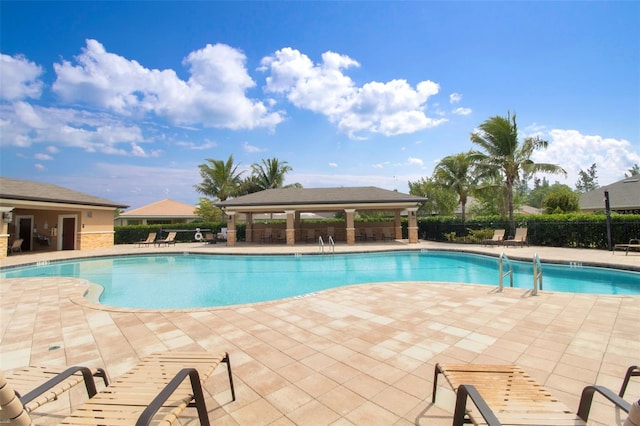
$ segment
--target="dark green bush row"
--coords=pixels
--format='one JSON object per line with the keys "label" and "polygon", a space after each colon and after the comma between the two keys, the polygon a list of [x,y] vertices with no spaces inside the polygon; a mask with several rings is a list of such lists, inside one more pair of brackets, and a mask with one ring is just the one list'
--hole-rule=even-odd
{"label": "dark green bush row", "polygon": [[[544,246],[608,249],[606,216],[594,214],[555,214],[553,215],[516,215],[516,227],[528,227],[527,239],[529,244]],[[464,227],[460,218],[454,217],[430,217],[418,219],[419,238],[434,241],[448,241],[455,232],[455,241],[464,241],[476,243],[486,235],[491,236],[490,230],[501,228],[509,230],[509,222],[497,216],[468,219]],[[640,215],[626,215],[612,214],[611,219],[611,235],[613,244],[626,243],[633,238],[640,238]],[[165,225],[161,228],[165,236],[169,230],[180,230],[186,232],[177,232],[176,242],[188,242],[195,241],[196,228],[200,228],[203,233],[208,232],[218,233],[222,227],[227,226],[225,222],[218,223],[197,223]],[[160,232],[160,225],[115,226],[115,244],[135,243],[146,239],[149,232]],[[238,241],[243,241],[245,237],[245,225],[241,223],[236,225]],[[402,219],[403,237],[407,239],[407,221]]]}
{"label": "dark green bush row", "polygon": [[[166,237],[169,231],[181,231],[176,233],[176,242],[191,242],[195,241],[196,228],[200,228],[203,234],[206,232],[218,233],[222,227],[228,226],[224,222],[222,223],[186,223],[176,224],[154,225],[140,225],[118,226],[114,226],[115,236],[114,240],[115,244],[130,244],[145,240],[150,232],[163,233],[163,237]],[[244,236],[244,227],[242,227],[243,234]]]}
{"label": "dark green bush row", "polygon": [[[589,248],[608,249],[608,242],[606,216],[594,214],[578,214],[528,215],[516,215],[515,220],[517,227],[528,227],[527,239],[529,244],[545,246]],[[460,218],[454,217],[443,218],[439,217],[419,218],[419,236],[423,239],[438,241],[447,241],[445,234],[455,233],[457,238],[468,236],[471,230],[493,229],[502,228],[509,231],[509,221],[496,217],[480,217],[468,220],[464,227]],[[612,244],[626,243],[633,238],[640,238],[640,215],[627,215],[611,214],[611,234]]]}

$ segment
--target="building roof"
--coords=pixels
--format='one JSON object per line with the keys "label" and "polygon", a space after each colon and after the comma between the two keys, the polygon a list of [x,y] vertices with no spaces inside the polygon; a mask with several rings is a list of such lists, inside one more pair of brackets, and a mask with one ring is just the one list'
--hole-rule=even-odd
{"label": "building roof", "polygon": [[611,210],[622,212],[635,212],[640,211],[640,176],[636,175],[602,187],[594,190],[583,193],[580,197],[580,208],[584,211],[596,211],[605,209],[604,192],[608,190]]}
{"label": "building roof", "polygon": [[192,218],[197,217],[194,206],[184,203],[169,199],[164,199],[123,213],[118,217],[125,218],[148,218],[153,217]]}
{"label": "building roof", "polygon": [[239,209],[250,209],[257,211],[261,208],[270,209],[284,208],[288,206],[295,208],[308,208],[318,210],[330,210],[339,207],[349,206],[355,208],[382,208],[386,205],[392,205],[396,207],[416,205],[425,202],[426,198],[383,189],[375,187],[340,187],[336,188],[282,188],[270,189],[223,201],[215,204],[219,207],[230,210]]}
{"label": "building roof", "polygon": [[35,202],[58,203],[90,206],[94,206],[120,208],[127,208],[128,206],[109,200],[76,191],[56,185],[31,181],[2,177],[0,177],[0,198],[3,203],[11,203],[12,200]]}

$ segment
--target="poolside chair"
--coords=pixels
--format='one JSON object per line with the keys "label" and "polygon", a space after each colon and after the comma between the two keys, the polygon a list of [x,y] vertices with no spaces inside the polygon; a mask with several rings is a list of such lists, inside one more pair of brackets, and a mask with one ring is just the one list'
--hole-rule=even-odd
{"label": "poolside chair", "polygon": [[[610,390],[601,386],[588,386],[583,389],[577,414],[575,414],[534,380],[519,367],[511,365],[435,364],[432,402],[435,404],[438,374],[442,374],[456,393],[453,426],[461,426],[467,422],[496,426],[504,424],[521,425],[573,425],[586,424],[594,395],[598,393],[629,414],[631,408],[630,404]],[[475,407],[467,407],[467,398],[471,399]]]}
{"label": "poolside chair", "polygon": [[139,247],[146,246],[144,245],[149,246],[149,245],[154,243],[157,234],[154,232],[150,232],[152,233],[149,233],[146,239],[147,240],[141,240],[139,243]]}
{"label": "poolside chair", "polygon": [[371,240],[375,241],[376,239],[376,237],[374,231],[370,228],[366,228],[365,231],[365,240]]}
{"label": "poolside chair", "polygon": [[[144,359],[132,369],[121,377],[112,381],[105,389],[74,410],[62,423],[79,425],[96,424],[125,424],[148,425],[153,419],[154,423],[173,424],[187,407],[196,407],[200,423],[204,425],[210,425],[202,385],[212,374],[220,363],[226,363],[232,400],[236,399],[228,353],[223,353],[215,356],[207,353],[189,352],[168,352],[152,355]],[[1,414],[12,419],[12,424],[31,424],[28,413],[17,398],[11,398],[12,391],[4,376],[0,376],[0,384],[3,394]]]}
{"label": "poolside chair", "polygon": [[219,233],[217,235],[217,240],[226,241],[227,239],[227,234],[228,228],[226,227],[222,227],[224,228],[221,228]]}
{"label": "poolside chair", "polygon": [[528,243],[526,242],[527,234],[527,228],[516,228],[515,236],[511,239],[504,240],[504,245],[517,245],[522,246]]}
{"label": "poolside chair", "polygon": [[[9,376],[3,379],[10,383],[13,390],[20,403],[20,412],[24,411],[28,414],[41,406],[56,399],[75,386],[84,383],[89,399],[97,393],[94,378],[99,377],[103,379],[105,386],[109,384],[108,376],[103,368],[92,369],[81,366],[76,366],[64,369],[60,368],[40,366],[29,366],[16,369]],[[0,399],[5,401],[7,397],[13,398],[9,393]],[[5,391],[0,388],[0,392]]]}
{"label": "poolside chair", "polygon": [[383,228],[383,240],[395,240],[395,238],[392,234],[393,230],[388,228]]}
{"label": "poolside chair", "polygon": [[503,242],[504,237],[505,233],[505,229],[495,229],[494,232],[493,237],[490,239],[486,239],[482,241],[483,246],[484,245],[497,245]]}
{"label": "poolside chair", "polygon": [[315,229],[308,229],[306,233],[306,242],[315,242],[316,240],[316,233]]}
{"label": "poolside chair", "polygon": [[614,251],[615,253],[615,249],[624,249],[625,251],[625,255],[628,255],[629,250],[632,249],[639,249],[640,251],[640,239],[630,239],[628,244],[616,244],[614,247]]}
{"label": "poolside chair", "polygon": [[25,239],[20,238],[16,240],[15,239],[10,248],[10,253],[18,252],[22,252],[22,248],[21,247],[24,240]]}
{"label": "poolside chair", "polygon": [[177,233],[178,232],[169,232],[166,238],[154,241],[154,245],[155,245],[159,246],[163,244],[169,246],[167,245],[174,244],[175,246],[175,240]]}
{"label": "poolside chair", "polygon": [[205,233],[203,240],[204,243],[207,244],[215,244],[216,242],[216,236],[212,233]]}
{"label": "poolside chair", "polygon": [[265,229],[261,237],[261,241],[262,243],[269,242],[269,244],[272,240],[272,229],[270,228],[265,228]]}

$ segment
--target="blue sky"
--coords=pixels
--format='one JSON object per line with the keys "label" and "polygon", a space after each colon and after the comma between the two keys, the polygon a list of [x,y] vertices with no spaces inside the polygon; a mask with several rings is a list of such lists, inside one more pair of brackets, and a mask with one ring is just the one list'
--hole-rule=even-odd
{"label": "blue sky", "polygon": [[195,204],[200,196],[193,187],[202,181],[197,167],[208,158],[226,160],[231,153],[242,169],[273,156],[293,167],[285,183],[299,182],[305,187],[374,186],[408,192],[407,182],[430,176],[440,158],[473,148],[468,135],[487,118],[515,111],[521,137],[537,135],[549,141],[549,149],[534,155],[536,161],[557,163],[566,169],[569,177],[553,176],[549,179],[574,187],[580,172],[596,162],[601,186],[621,179],[640,158],[640,2],[275,2],[0,2],[0,175],[52,183],[136,207],[165,198]]}

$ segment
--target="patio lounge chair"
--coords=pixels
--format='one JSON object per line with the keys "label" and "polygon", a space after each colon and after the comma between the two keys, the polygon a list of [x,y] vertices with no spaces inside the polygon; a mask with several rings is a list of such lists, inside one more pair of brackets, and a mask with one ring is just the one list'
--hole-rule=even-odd
{"label": "patio lounge chair", "polygon": [[272,228],[265,228],[261,237],[261,242],[264,243],[271,243],[272,241],[273,236],[272,232]]}
{"label": "patio lounge chair", "polygon": [[636,249],[640,250],[640,239],[630,239],[629,243],[625,244],[616,244],[614,248],[615,249],[624,249],[625,251],[625,255],[628,255],[629,249]]}
{"label": "patio lounge chair", "polygon": [[22,248],[21,247],[24,240],[24,239],[21,238],[19,239],[14,240],[10,248],[10,253],[18,252],[22,252]]}
{"label": "patio lounge chair", "polygon": [[[456,393],[456,398],[453,425],[460,426],[469,421],[474,424],[483,424],[494,426],[505,424],[514,425],[585,425],[588,418],[594,394],[598,393],[629,414],[632,405],[608,389],[601,386],[588,386],[583,389],[577,414],[575,414],[521,369],[513,365],[436,364],[434,375],[432,402],[435,402],[438,375],[442,373]],[[475,409],[468,409],[466,405],[468,397],[475,404]]]}
{"label": "patio lounge chair", "polygon": [[511,239],[504,240],[504,245],[518,245],[522,246],[528,243],[526,242],[527,234],[527,228],[516,228],[515,236]]}
{"label": "patio lounge chair", "polygon": [[206,244],[214,244],[218,241],[216,241],[216,236],[212,233],[205,233],[203,240],[205,243]]}
{"label": "patio lounge chair", "polygon": [[383,228],[382,232],[383,236],[383,240],[395,240],[395,236],[393,234],[393,229],[387,228]]}
{"label": "patio lounge chair", "polygon": [[5,380],[10,383],[20,401],[22,408],[28,413],[32,412],[39,407],[56,399],[76,385],[84,383],[89,399],[97,393],[94,378],[101,377],[107,387],[109,382],[106,371],[100,368],[96,369],[89,369],[88,367],[76,366],[67,369],[41,366],[29,366],[15,370]]}
{"label": "patio lounge chair", "polygon": [[370,240],[375,241],[376,239],[375,233],[374,233],[373,229],[369,228],[365,228],[365,241],[368,240]]}
{"label": "patio lounge chair", "polygon": [[316,240],[315,229],[308,229],[306,233],[306,242],[313,242]]}
{"label": "patio lounge chair", "polygon": [[[209,378],[220,363],[227,363],[232,400],[236,400],[228,354],[224,353],[214,356],[207,353],[185,352],[167,352],[153,355],[143,359],[140,363],[76,409],[61,423],[78,425],[97,424],[129,424],[144,425],[161,420],[163,424],[171,424],[177,421],[179,416],[186,407],[196,406],[200,423],[204,425],[210,425],[201,384]],[[0,376],[1,395],[9,398],[2,398],[2,415],[10,418],[13,424],[30,424],[29,415],[17,398],[11,398],[12,391],[4,376]]]}
{"label": "patio lounge chair", "polygon": [[154,245],[155,245],[159,246],[163,244],[169,246],[167,245],[174,244],[175,246],[175,240],[177,232],[169,232],[166,238],[154,241]]}
{"label": "patio lounge chair", "polygon": [[150,232],[152,233],[149,233],[146,239],[147,240],[142,240],[139,242],[139,246],[141,247],[146,245],[147,246],[154,243],[157,234],[154,232]]}
{"label": "patio lounge chair", "polygon": [[491,239],[486,239],[482,241],[483,246],[484,245],[498,245],[503,242],[505,233],[505,229],[496,229]]}

